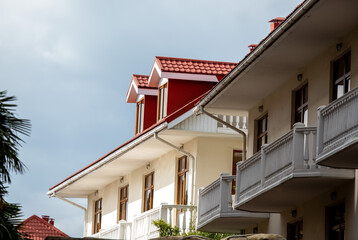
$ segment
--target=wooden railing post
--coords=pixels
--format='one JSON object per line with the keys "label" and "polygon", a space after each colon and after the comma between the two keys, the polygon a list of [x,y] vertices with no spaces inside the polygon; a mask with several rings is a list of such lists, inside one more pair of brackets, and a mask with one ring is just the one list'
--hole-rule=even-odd
{"label": "wooden railing post", "polygon": [[317,134],[316,151],[316,155],[318,155],[323,151],[324,139],[324,128],[323,117],[321,113],[321,111],[326,107],[324,106],[319,106],[317,110]]}
{"label": "wooden railing post", "polygon": [[261,170],[260,172],[261,176],[261,187],[263,187],[265,182],[265,177],[266,161],[266,157],[265,148],[267,145],[268,144],[263,144],[261,148],[261,162],[260,166]]}
{"label": "wooden railing post", "polygon": [[304,165],[304,134],[301,132],[296,130],[299,128],[302,128],[306,126],[302,123],[296,123],[295,122],[293,131],[292,150],[292,160],[293,168],[296,169],[302,169]]}
{"label": "wooden railing post", "polygon": [[229,192],[228,182],[223,179],[224,176],[229,176],[229,173],[223,172],[225,173],[221,173],[220,178],[220,200],[219,205],[220,211],[225,212],[228,210],[228,190]]}

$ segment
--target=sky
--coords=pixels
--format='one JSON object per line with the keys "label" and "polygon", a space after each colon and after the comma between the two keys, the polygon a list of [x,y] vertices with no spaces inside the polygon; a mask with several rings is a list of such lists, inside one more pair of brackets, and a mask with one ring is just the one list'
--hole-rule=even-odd
{"label": "sky", "polygon": [[[286,17],[302,0],[137,0],[127,1],[71,0],[0,0],[0,91],[7,90],[9,96],[16,96],[18,107],[16,111],[19,118],[31,119],[32,128],[31,137],[24,137],[25,142],[19,152],[20,159],[24,162],[27,168],[23,175],[13,174],[6,201],[22,204],[23,220],[33,215],[48,215],[55,219],[55,226],[72,237],[81,237],[83,233],[84,214],[82,210],[57,198],[49,198],[46,194],[48,189],[133,137],[135,118],[135,105],[126,103],[126,95],[132,74],[142,74],[149,75],[155,56],[162,56],[238,62],[249,52],[248,45],[258,43],[271,31],[268,21],[276,17]],[[86,201],[79,199],[74,200],[86,207]]]}

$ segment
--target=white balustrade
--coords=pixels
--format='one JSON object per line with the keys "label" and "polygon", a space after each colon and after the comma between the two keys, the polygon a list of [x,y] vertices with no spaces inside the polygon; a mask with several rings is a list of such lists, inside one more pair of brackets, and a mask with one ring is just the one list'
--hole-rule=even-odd
{"label": "white balustrade", "polygon": [[243,201],[247,198],[253,195],[262,189],[279,181],[297,169],[305,169],[316,168],[316,127],[304,127],[304,124],[300,123],[295,123],[294,129],[272,143],[267,145],[262,146],[261,151],[257,153],[245,161],[238,163],[236,181],[237,182],[235,198],[236,202]]}
{"label": "white balustrade", "polygon": [[100,231],[99,232],[92,235],[91,237],[96,238],[115,239],[130,239],[131,235],[131,226],[132,224],[123,220],[122,219],[119,223],[110,228],[104,229],[100,229]]}
{"label": "white balustrade", "polygon": [[[233,126],[236,128],[241,129],[247,129],[246,122],[247,124],[247,118],[246,116],[242,116],[224,115],[215,115],[215,116]],[[217,128],[229,129],[227,126],[219,122],[217,122]]]}
{"label": "white balustrade", "polygon": [[231,176],[227,173],[222,173],[219,179],[216,180],[206,187],[199,190],[198,218],[198,225],[204,222],[211,217],[217,214],[226,212],[233,211],[232,205],[232,201],[231,186],[233,180],[235,180],[235,176]]}
{"label": "white balustrade", "polygon": [[355,88],[341,97],[337,99],[331,103],[327,106],[323,106],[318,109],[318,113],[317,154],[319,155],[325,152],[331,151],[355,138],[358,138],[358,88]]}

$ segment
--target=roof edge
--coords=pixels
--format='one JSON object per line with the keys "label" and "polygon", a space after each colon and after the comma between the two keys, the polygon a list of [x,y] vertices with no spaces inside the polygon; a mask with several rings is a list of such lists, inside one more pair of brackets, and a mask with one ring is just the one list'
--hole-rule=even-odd
{"label": "roof edge", "polygon": [[258,45],[257,47],[243,58],[237,65],[234,69],[233,69],[213,88],[210,91],[197,105],[194,110],[195,112],[199,111],[200,107],[204,107],[220,95],[227,85],[229,85],[242,72],[250,65],[276,41],[280,37],[292,26],[320,0],[306,0],[297,6],[295,10],[287,16],[285,20],[274,30],[267,35]]}

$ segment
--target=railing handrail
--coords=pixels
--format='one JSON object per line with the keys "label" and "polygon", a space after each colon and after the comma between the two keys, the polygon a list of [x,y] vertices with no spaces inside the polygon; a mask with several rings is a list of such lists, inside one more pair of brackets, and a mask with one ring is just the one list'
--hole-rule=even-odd
{"label": "railing handrail", "polygon": [[345,103],[358,96],[358,87],[355,88],[346,93],[342,96],[341,97],[336,99],[333,101],[327,106],[321,109],[321,115],[324,117],[331,112],[341,105]]}

